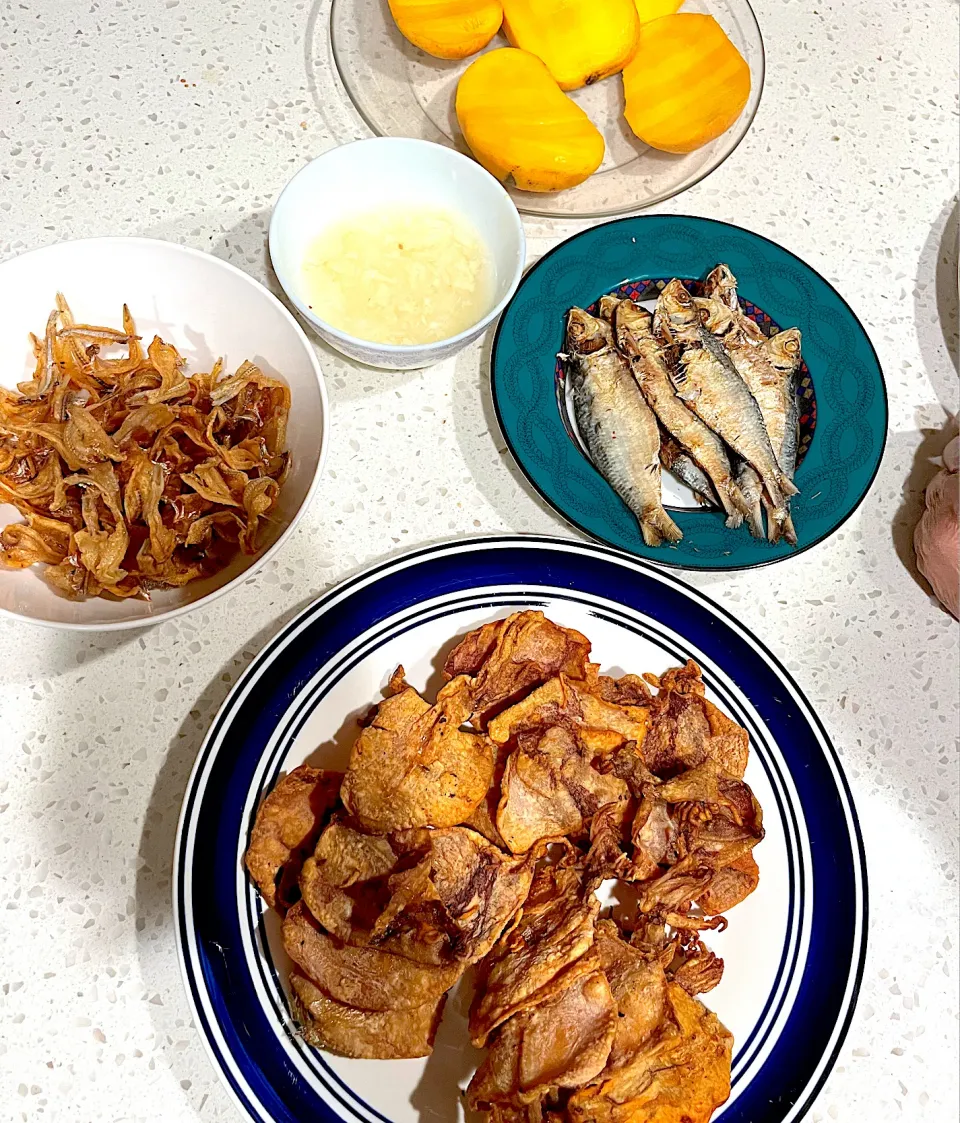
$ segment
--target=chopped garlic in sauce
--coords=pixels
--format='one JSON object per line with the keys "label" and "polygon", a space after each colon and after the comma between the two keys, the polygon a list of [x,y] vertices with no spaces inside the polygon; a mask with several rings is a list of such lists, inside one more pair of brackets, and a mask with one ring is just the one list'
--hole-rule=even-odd
{"label": "chopped garlic in sauce", "polygon": [[456,212],[427,208],[393,206],[349,217],[325,229],[307,249],[302,269],[306,303],[317,316],[342,332],[367,341],[398,345],[423,345],[455,336],[486,316],[494,300],[494,273],[488,252],[473,224]]}

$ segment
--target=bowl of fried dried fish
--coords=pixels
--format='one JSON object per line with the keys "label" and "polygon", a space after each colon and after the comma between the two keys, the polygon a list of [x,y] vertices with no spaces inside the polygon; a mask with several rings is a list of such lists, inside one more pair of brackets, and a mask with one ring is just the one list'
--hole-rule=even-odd
{"label": "bowl of fried dried fish", "polygon": [[883,376],[873,347],[854,313],[832,286],[793,254],[757,234],[713,220],[680,216],[644,216],[611,222],[576,235],[547,254],[527,273],[499,326],[492,359],[493,397],[501,427],[516,461],[543,498],[577,528],[608,544],[669,566],[716,570],[746,568],[793,557],[830,536],[859,506],[876,475],[886,439],[887,407]]}
{"label": "bowl of fried dried fish", "polygon": [[200,752],[185,798],[179,833],[175,906],[184,977],[201,1034],[253,1119],[458,1119],[536,1123],[706,1123],[719,1108],[732,1123],[785,1123],[813,1092],[848,1014],[862,946],[858,847],[829,749],[785,673],[747,632],[673,577],[625,555],[569,542],[504,537],[429,548],[360,574],[308,609],[267,646],[221,711]]}
{"label": "bowl of fried dried fish", "polygon": [[40,624],[74,628],[120,629],[158,622],[204,603],[242,580],[274,553],[302,514],[318,480],[325,450],[327,412],[322,378],[313,348],[287,310],[255,280],[215,257],[169,243],[132,237],[60,243],[0,265],[3,323],[0,344],[0,610]]}

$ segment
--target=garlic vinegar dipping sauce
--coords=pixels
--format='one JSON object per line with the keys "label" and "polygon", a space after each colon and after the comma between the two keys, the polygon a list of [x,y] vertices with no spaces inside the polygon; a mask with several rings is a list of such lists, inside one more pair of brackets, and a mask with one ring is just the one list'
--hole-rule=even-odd
{"label": "garlic vinegar dipping sauce", "polygon": [[496,273],[490,254],[473,223],[456,211],[434,206],[394,203],[371,210],[359,212],[329,225],[309,244],[302,262],[303,299],[312,313],[338,330],[361,340],[399,346],[424,345],[455,337],[483,319],[494,305]]}

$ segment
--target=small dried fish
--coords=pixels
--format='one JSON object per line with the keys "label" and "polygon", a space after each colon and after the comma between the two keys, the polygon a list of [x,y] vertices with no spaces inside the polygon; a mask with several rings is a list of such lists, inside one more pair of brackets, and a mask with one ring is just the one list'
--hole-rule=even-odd
{"label": "small dried fish", "polygon": [[663,467],[693,491],[697,502],[706,507],[718,508],[720,503],[707,476],[691,457],[665,429],[661,428],[660,462]]}
{"label": "small dried fish", "polygon": [[[727,516],[726,525],[732,528],[740,527],[748,508],[735,480],[728,456],[719,437],[677,398],[671,379],[669,361],[664,349],[653,333],[651,314],[632,301],[624,300],[617,304],[614,315],[616,341],[621,351],[630,361],[632,371],[647,402],[667,431],[672,435],[709,481],[706,493],[702,487],[694,487],[699,492],[718,496]],[[680,466],[690,474],[685,463]]]}
{"label": "small dried fish", "polygon": [[[778,463],[785,475],[792,481],[795,469],[798,434],[798,415],[793,377],[799,364],[799,332],[793,328],[772,353],[765,338],[754,323],[740,309],[735,277],[726,266],[720,265],[707,277],[705,293],[730,311],[721,336],[724,348],[757,402]],[[768,538],[775,543],[782,536],[793,545],[797,540],[792,520],[789,516],[782,523],[773,518],[768,521]]]}
{"label": "small dried fish", "polygon": [[682,533],[662,506],[659,455],[660,442],[657,421],[644,400],[626,361],[614,345],[610,326],[577,307],[569,312],[566,337],[567,360],[572,379],[574,410],[578,428],[596,467],[638,519],[645,542],[651,546],[659,546],[664,539],[673,542],[680,540]]}
{"label": "small dried fish", "polygon": [[718,338],[705,328],[692,297],[679,280],[674,279],[665,288],[658,303],[658,324],[667,339],[681,346],[680,363],[670,374],[678,396],[720,437],[758,472],[770,503],[772,517],[780,529],[790,517],[784,497],[797,493],[796,487],[780,467],[767,432],[759,406]]}

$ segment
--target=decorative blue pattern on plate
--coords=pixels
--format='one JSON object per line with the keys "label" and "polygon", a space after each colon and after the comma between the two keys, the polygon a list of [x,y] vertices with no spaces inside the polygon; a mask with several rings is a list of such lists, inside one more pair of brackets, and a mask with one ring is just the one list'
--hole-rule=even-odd
{"label": "decorative blue pattern on plate", "polygon": [[429,1061],[347,1061],[314,1051],[299,1038],[286,1010],[284,962],[275,915],[263,911],[240,866],[256,807],[280,774],[308,759],[335,766],[344,760],[360,713],[401,658],[414,685],[436,685],[435,656],[469,628],[524,606],[540,607],[559,622],[579,627],[594,641],[595,657],[607,667],[658,671],[692,656],[701,664],[709,695],[751,733],[751,762],[747,776],[764,809],[768,834],[758,853],[762,879],[756,893],[731,913],[729,930],[711,941],[727,963],[724,981],[706,1000],[734,1032],[733,1094],[716,1118],[728,1123],[789,1123],[802,1117],[829,1072],[852,1015],[865,951],[866,886],[861,842],[849,791],[824,729],[788,674],[764,647],[722,610],[663,571],[603,548],[540,538],[491,538],[429,548],[379,566],[341,585],[302,613],[269,642],[232,691],[207,736],[188,786],[178,833],[174,890],[178,946],[194,1017],[215,1063],[247,1118],[288,1123],[339,1119],[409,1123],[425,1111],[453,1121],[459,1117],[457,1083],[466,1081],[476,1058],[466,1041],[456,998],[449,1003],[435,1054]]}
{"label": "decorative blue pattern on plate", "polygon": [[[720,570],[751,567],[793,556],[826,538],[858,508],[878,470],[886,438],[887,406],[883,377],[874,349],[852,310],[826,281],[796,256],[760,235],[710,219],[659,215],[622,219],[583,231],[549,252],[529,270],[498,325],[491,367],[493,399],[505,438],[520,467],[543,498],[574,526],[603,542],[667,566]],[[797,386],[801,397],[801,461],[796,478],[801,493],[791,501],[799,539],[797,547],[754,540],[745,529],[728,530],[720,513],[694,508],[671,512],[685,536],[676,546],[646,547],[635,519],[572,439],[556,390],[557,355],[563,348],[565,315],[572,304],[589,307],[608,291],[636,289],[647,298],[669,277],[701,278],[721,260],[736,273],[745,309],[767,334],[794,325],[802,330],[804,363]]]}

